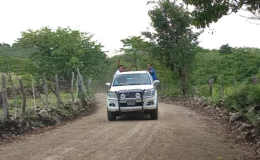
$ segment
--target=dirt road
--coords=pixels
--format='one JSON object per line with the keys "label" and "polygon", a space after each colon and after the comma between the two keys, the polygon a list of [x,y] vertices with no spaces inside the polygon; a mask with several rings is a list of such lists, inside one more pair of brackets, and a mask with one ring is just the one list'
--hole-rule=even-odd
{"label": "dirt road", "polygon": [[222,159],[226,160],[243,159],[250,159],[246,156],[250,154],[226,137],[222,127],[218,124],[184,107],[170,105],[159,103],[159,120],[149,120],[149,116],[127,116],[119,118],[118,121],[111,122],[107,121],[105,102],[105,94],[99,93],[97,96],[100,102],[100,107],[96,113],[92,115],[60,127],[56,129],[42,134],[29,137],[24,141],[11,143],[0,147],[0,159],[3,160],[54,160],[58,159],[75,160],[84,160],[131,159],[142,160],[146,159],[180,160],[213,160]]}

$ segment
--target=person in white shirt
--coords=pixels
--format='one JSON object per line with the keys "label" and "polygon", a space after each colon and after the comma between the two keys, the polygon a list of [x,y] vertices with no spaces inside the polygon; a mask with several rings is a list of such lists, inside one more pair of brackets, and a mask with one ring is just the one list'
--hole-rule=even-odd
{"label": "person in white shirt", "polygon": [[122,65],[121,64],[116,72],[115,71],[114,77],[121,72],[125,71],[124,70],[124,66]]}
{"label": "person in white shirt", "polygon": [[135,64],[132,64],[128,69],[124,69],[126,68],[122,65],[121,64],[116,72],[115,71],[114,77],[121,72],[129,71],[134,65],[135,67]]}

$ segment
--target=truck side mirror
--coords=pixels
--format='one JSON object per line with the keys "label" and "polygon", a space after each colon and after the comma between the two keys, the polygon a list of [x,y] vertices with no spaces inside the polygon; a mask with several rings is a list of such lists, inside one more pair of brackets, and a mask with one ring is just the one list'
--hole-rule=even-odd
{"label": "truck side mirror", "polygon": [[160,81],[158,80],[154,80],[154,85],[156,85],[156,86],[160,84]]}

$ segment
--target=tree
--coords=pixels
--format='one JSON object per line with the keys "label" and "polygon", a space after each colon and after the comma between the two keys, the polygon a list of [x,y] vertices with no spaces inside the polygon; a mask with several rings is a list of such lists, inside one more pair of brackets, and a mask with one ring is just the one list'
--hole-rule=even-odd
{"label": "tree", "polygon": [[232,52],[232,48],[227,44],[223,45],[220,47],[220,48],[219,52],[223,54],[230,54]]}
{"label": "tree", "polygon": [[142,36],[134,36],[124,39],[122,39],[121,42],[123,43],[123,47],[125,48],[121,48],[121,51],[124,51],[130,53],[130,52],[133,53],[147,55],[151,52],[152,47],[153,47],[151,43],[146,41],[142,38],[140,37]]}
{"label": "tree", "polygon": [[[84,76],[85,75],[96,77],[101,76],[104,71],[103,67],[105,64],[106,56],[102,49],[102,45],[95,42],[91,40],[93,36],[88,33],[81,32],[77,30],[73,30],[69,28],[60,28],[53,30],[47,27],[45,27],[38,30],[28,30],[22,33],[22,37],[17,41],[20,46],[30,48],[34,48],[35,52],[31,58],[37,63],[38,67],[38,72],[40,75],[45,74],[47,78],[56,74],[62,77],[60,78],[68,79],[72,76],[70,76],[73,70],[76,74],[77,68],[78,68]],[[100,75],[96,73],[102,74]]]}
{"label": "tree", "polygon": [[5,47],[12,47],[7,43],[2,43],[2,46]]}
{"label": "tree", "polygon": [[183,95],[185,95],[188,88],[188,83],[187,79],[191,70],[192,64],[195,57],[195,48],[197,45],[197,40],[198,34],[193,33],[190,27],[191,26],[192,18],[189,12],[185,9],[183,5],[178,5],[174,2],[170,2],[169,0],[162,0],[157,2],[154,8],[149,11],[149,15],[152,21],[152,26],[156,33],[147,32],[143,32],[143,35],[150,39],[152,43],[156,46],[156,52],[154,52],[154,57],[157,57],[159,61],[172,71],[175,72],[180,79],[181,83],[181,90]]}
{"label": "tree", "polygon": [[18,48],[19,46],[19,44],[17,43],[13,43],[12,46],[12,48]]}
{"label": "tree", "polygon": [[[130,60],[131,62],[137,64],[138,62],[136,61],[142,57],[140,56],[149,56],[153,50],[154,46],[149,42],[144,40],[141,36],[134,36],[124,39],[121,40],[121,41],[123,44],[123,48],[122,48],[119,50],[131,56]],[[136,65],[136,69],[137,71],[137,67]]]}
{"label": "tree", "polygon": [[208,0],[183,0],[186,4],[194,6],[195,8],[192,14],[195,18],[193,22],[193,24],[199,28],[205,28],[203,27],[209,26],[209,24],[213,22],[217,22],[223,16],[231,14],[232,12],[236,13],[238,10],[242,9],[243,6],[246,6],[249,11],[255,15],[258,15],[260,10],[260,5],[259,0]]}

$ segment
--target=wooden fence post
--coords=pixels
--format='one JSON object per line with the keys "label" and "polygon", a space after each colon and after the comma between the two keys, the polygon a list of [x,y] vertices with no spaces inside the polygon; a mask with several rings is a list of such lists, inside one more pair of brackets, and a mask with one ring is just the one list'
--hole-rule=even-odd
{"label": "wooden fence post", "polygon": [[[33,96],[34,106],[34,110],[36,110],[36,104],[35,93],[33,81],[33,77],[32,79],[32,88]],[[43,100],[43,102],[44,102],[44,101]]]}
{"label": "wooden fence post", "polygon": [[86,92],[86,87],[85,89],[84,79],[82,75],[80,73],[81,84],[82,90],[85,94]]}
{"label": "wooden fence post", "polygon": [[79,81],[79,74],[77,74],[76,81],[76,99],[78,99],[78,95]]}
{"label": "wooden fence post", "polygon": [[44,75],[43,79],[44,77],[44,83],[45,97],[45,104],[47,110],[48,108],[48,102],[49,104],[48,99],[48,88],[45,75]]}
{"label": "wooden fence post", "polygon": [[81,95],[84,91],[84,86],[82,86],[83,84],[83,79],[81,74],[80,73],[79,69],[77,67],[77,71],[78,75],[77,73],[78,77],[78,88],[81,93]]}
{"label": "wooden fence post", "polygon": [[77,67],[78,76],[78,80],[79,80],[78,84],[78,88],[80,93],[80,99],[81,105],[82,107],[87,96],[88,99],[88,96],[86,92],[86,89],[85,89],[83,76],[81,75],[78,68]]}
{"label": "wooden fence post", "polygon": [[73,92],[74,88],[74,72],[72,72],[71,86],[70,92],[71,92],[72,102],[73,106],[75,102],[74,100],[74,96]]}
{"label": "wooden fence post", "polygon": [[214,80],[213,78],[208,80],[209,88],[210,95],[212,98],[213,90],[213,86],[212,88]]}
{"label": "wooden fence post", "polygon": [[9,64],[8,60],[8,56],[6,54],[6,61],[8,72],[9,79],[11,84],[12,89],[12,93],[14,97],[15,101],[15,118],[17,118],[18,108],[18,102],[16,101],[18,101],[15,89],[14,90],[14,86],[12,78]]}
{"label": "wooden fence post", "polygon": [[220,79],[220,98],[223,98],[224,94],[223,81],[222,76]]}
{"label": "wooden fence post", "polygon": [[84,96],[84,100],[86,97],[89,101],[89,94],[88,96],[87,91],[84,83],[84,79],[82,75],[80,73],[81,81],[81,85]]}
{"label": "wooden fence post", "polygon": [[2,93],[3,105],[2,103],[3,107],[4,117],[4,121],[6,121],[9,117],[8,107],[7,100],[7,96],[6,83],[6,79],[5,75],[2,75]]}
{"label": "wooden fence post", "polygon": [[56,89],[57,100],[57,104],[58,108],[60,108],[61,102],[60,92],[59,87],[58,80],[58,76],[56,73],[55,75]]}
{"label": "wooden fence post", "polygon": [[26,101],[26,95],[24,90],[24,86],[23,85],[22,80],[19,80],[21,93],[22,93],[23,104],[22,105],[22,118],[26,117],[25,116]]}

